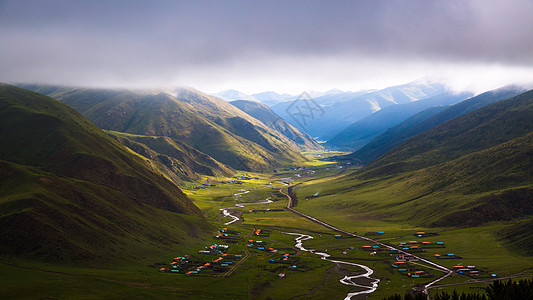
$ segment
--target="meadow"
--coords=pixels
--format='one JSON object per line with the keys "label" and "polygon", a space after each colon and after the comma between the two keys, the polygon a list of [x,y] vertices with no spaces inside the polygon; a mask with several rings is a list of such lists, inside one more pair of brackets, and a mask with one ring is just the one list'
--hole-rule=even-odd
{"label": "meadow", "polygon": [[[393,247],[404,241],[445,242],[445,248],[429,248],[424,252],[415,254],[450,268],[456,265],[474,265],[487,274],[497,274],[498,278],[532,276],[533,258],[512,249],[498,238],[498,232],[514,224],[495,222],[475,227],[431,227],[420,221],[423,217],[412,217],[411,207],[397,217],[386,215],[387,208],[399,198],[412,196],[393,181],[382,183],[392,190],[399,187],[391,196],[382,186],[343,180],[353,166],[315,160],[304,165],[291,167],[274,173],[238,173],[231,177],[203,177],[200,181],[185,183],[184,191],[202,211],[213,228],[211,234],[199,236],[182,247],[156,255],[150,253],[136,261],[116,261],[96,266],[79,264],[59,266],[26,260],[1,260],[0,275],[4,284],[0,288],[2,298],[32,299],[36,297],[94,299],[105,298],[160,299],[178,296],[182,299],[212,298],[221,299],[324,299],[344,299],[348,293],[363,289],[339,283],[344,276],[362,273],[358,267],[329,262],[312,253],[296,250],[294,237],[286,232],[308,234],[314,238],[303,242],[305,248],[327,253],[334,259],[366,265],[375,271],[371,278],[381,279],[377,290],[368,295],[368,299],[376,299],[416,289],[442,276],[443,272],[421,263],[414,263],[410,266],[434,277],[412,278],[392,267],[396,260],[394,255],[372,255],[361,247],[373,244],[350,236],[335,237],[338,233],[284,209],[287,204],[286,192],[289,184],[294,186],[298,199],[296,209],[344,230],[370,236]],[[223,227],[234,232],[235,242],[229,243],[228,253],[246,256],[245,260],[227,277],[222,274],[214,276],[200,273],[190,276],[158,271],[163,266],[168,266],[174,257],[195,254],[212,243],[224,244],[216,236]],[[437,284],[429,292],[446,291],[479,291],[491,278],[479,279],[454,273]],[[282,263],[279,254],[248,245],[260,240],[268,248],[274,249],[279,253],[290,253],[290,263]],[[434,255],[454,252],[462,259],[436,260]],[[221,209],[228,209],[241,220],[225,226],[232,219],[221,215]],[[420,238],[414,236],[418,231],[437,234]],[[254,234],[259,228],[268,234],[260,236]],[[319,196],[305,198],[314,194]]]}

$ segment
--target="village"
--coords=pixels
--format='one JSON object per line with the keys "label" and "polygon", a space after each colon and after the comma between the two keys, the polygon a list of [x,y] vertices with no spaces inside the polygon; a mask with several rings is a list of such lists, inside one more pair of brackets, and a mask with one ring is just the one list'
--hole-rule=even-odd
{"label": "village", "polygon": [[[387,264],[393,274],[397,274],[415,286],[419,286],[443,276],[443,270],[427,262],[432,261],[440,261],[457,276],[472,279],[494,278],[498,275],[486,271],[482,268],[467,263],[467,259],[447,247],[444,239],[440,238],[438,233],[418,231],[399,235],[397,231],[387,232],[383,230],[367,231],[358,236],[356,232],[321,232],[319,240],[304,242],[313,244],[315,248],[307,255],[302,245],[291,245],[279,242],[282,231],[278,228],[269,225],[262,227],[251,225],[258,221],[279,218],[277,214],[273,214],[270,218],[270,213],[276,213],[283,215],[290,210],[278,201],[287,196],[273,185],[272,179],[258,178],[245,174],[226,180],[207,180],[203,185],[192,187],[194,189],[210,189],[222,185],[246,185],[236,190],[231,189],[235,202],[234,207],[226,208],[229,212],[221,216],[220,222],[233,226],[219,229],[213,237],[213,241],[195,253],[182,253],[167,264],[159,267],[159,272],[191,277],[228,277],[239,271],[241,265],[251,258],[260,272],[265,272],[265,277],[287,280],[297,274],[315,271],[324,264],[323,259],[343,264],[342,273],[349,277],[368,276],[361,273],[360,269],[349,265],[356,265],[360,261],[381,261]],[[285,185],[292,185],[295,176],[278,179],[276,182]],[[311,168],[288,168],[286,172],[315,172]],[[265,200],[256,200],[255,192],[261,195],[271,195]],[[305,199],[320,198],[320,193],[316,192]],[[225,223],[224,218],[232,215],[233,220]],[[324,255],[321,260],[312,254]],[[250,204],[254,208],[244,209]]]}
{"label": "village", "polygon": [[[302,264],[294,247],[273,247],[266,239],[272,234],[270,229],[256,229],[248,234],[256,238],[248,238],[240,232],[222,227],[214,237],[218,242],[207,246],[193,254],[187,254],[175,257],[168,265],[159,268],[159,272],[178,274],[189,276],[219,276],[226,277],[230,275],[251,255],[262,253],[269,255],[266,260],[274,267],[262,266],[265,270],[276,273],[279,278],[285,278],[288,271],[306,272],[313,269],[306,264]],[[364,245],[358,248],[352,246],[342,251],[343,256],[349,251],[358,249],[374,257],[393,258],[391,268],[400,274],[413,279],[432,278],[436,276],[435,269],[419,262],[416,257],[408,254],[399,253],[398,249],[402,250],[407,253],[424,253],[428,249],[446,249],[446,244],[441,241],[433,242],[412,240],[398,243],[393,247],[385,247],[377,245]],[[491,278],[498,276],[487,272],[472,265],[454,265],[453,270],[456,274],[472,278]],[[461,259],[463,258],[453,253],[433,254],[434,259]],[[414,236],[419,238],[436,236],[438,234],[417,232]],[[339,234],[333,234],[333,239],[353,239],[353,237]],[[365,233],[365,236],[384,235],[383,231]],[[247,213],[258,212],[260,210],[251,210]],[[335,247],[329,250],[334,251]]]}

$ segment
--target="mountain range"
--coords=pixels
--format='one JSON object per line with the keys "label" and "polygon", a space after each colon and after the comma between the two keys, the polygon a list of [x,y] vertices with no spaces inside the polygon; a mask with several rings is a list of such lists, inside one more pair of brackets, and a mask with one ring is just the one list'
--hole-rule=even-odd
{"label": "mountain range", "polygon": [[119,258],[125,261],[131,261],[146,253],[164,252],[204,233],[211,227],[205,223],[201,212],[183,192],[172,182],[151,169],[145,160],[129,151],[75,110],[52,98],[13,86],[0,84],[0,138],[3,142],[0,150],[0,250],[3,255],[21,256],[30,259],[67,263],[97,260],[102,263]]}
{"label": "mountain range", "polygon": [[[299,147],[294,141],[237,108],[227,102],[192,89],[158,90],[148,91],[109,89],[93,89],[29,85],[23,87],[46,94],[65,103],[79,111],[102,129],[129,134],[133,136],[121,136],[118,140],[123,141],[134,138],[136,143],[152,141],[157,137],[166,137],[171,144],[180,146],[172,149],[182,153],[171,158],[178,159],[192,155],[198,158],[201,154],[184,151],[183,144],[187,145],[225,165],[225,166],[199,161],[205,168],[204,175],[225,175],[229,168],[244,170],[271,170],[287,164],[293,164],[307,160],[297,151]],[[153,150],[154,143],[142,144]],[[137,136],[153,137],[151,139],[142,139]],[[128,141],[129,146],[134,144]]]}
{"label": "mountain range", "polygon": [[[307,194],[320,189],[320,201],[307,201],[302,210],[324,211],[324,215],[346,216],[351,222],[355,220],[402,221],[415,226],[454,227],[478,226],[493,221],[515,220],[533,214],[533,160],[533,91],[528,91],[507,99],[500,99],[506,95],[518,93],[516,89],[503,89],[483,94],[445,109],[439,109],[423,115],[434,115],[425,120],[449,119],[406,140],[360,170],[345,177],[336,178],[309,188]],[[523,232],[514,238],[509,230],[505,232],[505,238],[525,251],[529,243],[524,233],[531,226],[531,222],[523,222],[513,227],[514,232]],[[451,118],[452,111],[459,114]]]}
{"label": "mountain range", "polygon": [[508,86],[493,91],[489,91],[456,104],[451,106],[440,106],[429,108],[409,118],[403,122],[389,129],[374,139],[362,148],[347,156],[347,158],[356,160],[363,164],[368,164],[379,157],[408,139],[447,121],[488,105],[517,95],[525,91],[523,88]]}
{"label": "mountain range", "polygon": [[316,97],[304,94],[295,100],[282,102],[271,106],[272,110],[300,130],[307,133],[311,136],[320,140],[328,140],[334,137],[340,132],[355,122],[380,110],[388,106],[407,103],[433,97],[447,92],[446,88],[443,84],[437,83],[413,82],[376,91],[337,92]]}
{"label": "mountain range", "polygon": [[269,107],[277,115],[298,129],[321,141],[327,141],[329,146],[351,149],[357,149],[362,147],[387,129],[403,121],[409,117],[425,109],[433,106],[454,104],[471,96],[469,92],[454,93],[440,83],[421,80],[380,90],[362,90],[354,92],[333,89],[323,92],[309,91],[298,95],[280,94],[273,92],[266,92],[250,95],[234,90],[227,90],[213,95],[230,102],[234,101],[243,100],[259,102]]}
{"label": "mountain range", "polygon": [[303,133],[287,122],[275,113],[267,106],[255,101],[243,100],[236,100],[229,103],[233,105],[253,117],[259,120],[269,127],[281,133],[292,141],[296,143],[300,150],[324,150],[323,146],[319,145],[316,141],[307,134]]}
{"label": "mountain range", "polygon": [[382,175],[387,174],[393,174],[416,170],[439,164],[485,149],[490,148],[527,134],[533,131],[533,90],[506,100],[496,102],[447,121],[411,138],[368,165],[368,170]]}
{"label": "mountain range", "polygon": [[328,140],[328,144],[341,147],[348,147],[354,149],[358,149],[367,144],[379,135],[388,129],[400,123],[410,117],[423,110],[431,107],[449,105],[462,101],[473,95],[468,92],[459,93],[445,92],[440,95],[416,101],[403,104],[391,105],[384,108],[350,125],[332,138]]}
{"label": "mountain range", "polygon": [[289,100],[295,99],[296,96],[288,94],[279,94],[275,92],[271,91],[262,92],[250,95],[233,89],[229,89],[216,93],[211,94],[211,95],[219,98],[229,102],[237,100],[246,100],[259,102],[269,106],[282,102]]}

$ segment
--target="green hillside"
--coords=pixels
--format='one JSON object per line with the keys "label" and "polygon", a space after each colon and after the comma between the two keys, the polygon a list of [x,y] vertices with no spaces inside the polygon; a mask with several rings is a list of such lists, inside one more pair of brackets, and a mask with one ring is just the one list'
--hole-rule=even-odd
{"label": "green hillside", "polygon": [[267,170],[289,164],[305,161],[305,158],[290,146],[290,141],[283,135],[269,128],[261,122],[226,102],[191,89],[180,89],[173,91],[161,91],[106,90],[92,89],[30,86],[31,90],[42,91],[79,111],[102,129],[147,136],[165,136],[184,143],[235,169],[248,170]]}
{"label": "green hillside", "polygon": [[148,253],[158,253],[186,243],[193,236],[201,235],[206,226],[199,210],[175,184],[150,170],[144,160],[128,151],[105,133],[71,108],[51,98],[9,85],[0,85],[0,138],[2,142],[0,149],[0,220],[1,227],[0,242],[1,253],[56,262],[70,262],[97,259],[102,262],[118,259],[130,260]]}
{"label": "green hillside", "polygon": [[397,125],[388,129],[362,148],[350,154],[339,157],[343,160],[354,160],[364,165],[368,164],[414,135],[417,135],[410,129],[431,117],[448,108],[448,106],[435,106],[427,109],[414,115]]}
{"label": "green hillside", "polygon": [[355,159],[366,165],[378,158],[410,138],[452,119],[490,104],[516,96],[524,91],[523,89],[511,86],[484,93],[448,107],[436,107],[430,108],[415,115],[401,123],[391,128],[373,140],[364,147],[345,157],[345,159]]}
{"label": "green hillside", "polygon": [[152,167],[176,184],[183,184],[183,181],[192,181],[201,179],[200,175],[215,176],[229,176],[233,174],[234,170],[218,162],[209,156],[177,140],[167,137],[146,136],[129,134],[111,131],[106,131],[109,135],[139,155],[150,161]]}
{"label": "green hillside", "polygon": [[401,174],[369,177],[367,173],[356,173],[336,179],[319,182],[299,189],[299,197],[309,196],[319,191],[321,196],[315,200],[302,201],[299,205],[301,210],[320,211],[326,216],[330,214],[342,219],[384,222],[406,222],[415,226],[474,226],[493,221],[509,220],[533,214],[533,203],[530,198],[533,193],[533,132],[513,140],[434,166]]}
{"label": "green hillside", "polygon": [[[298,197],[302,198],[319,192],[320,197],[298,202],[298,208],[304,212],[320,212],[324,219],[345,226],[355,226],[363,224],[381,224],[378,226],[391,226],[397,224],[426,227],[466,227],[477,226],[496,221],[509,221],[533,216],[533,134],[533,90],[513,98],[487,106],[445,123],[414,138],[394,149],[381,160],[347,176],[307,183],[297,187]],[[501,238],[525,250],[529,244],[524,235],[515,237],[508,233]],[[527,222],[521,230],[527,227]]]}
{"label": "green hillside", "polygon": [[314,139],[307,134],[302,132],[284,120],[265,105],[255,101],[243,100],[238,100],[232,101],[230,103],[244,112],[257,119],[269,127],[281,133],[288,138],[289,142],[301,150],[321,150],[324,148],[317,143]]}
{"label": "green hillside", "polygon": [[533,239],[531,239],[531,232],[533,232],[533,220],[529,220],[523,221],[502,230],[498,232],[501,240],[506,243],[511,247],[517,248],[522,250],[522,254],[526,255],[533,256]]}
{"label": "green hillside", "polygon": [[497,102],[439,125],[410,139],[392,150],[368,166],[364,172],[368,176],[392,174],[415,170],[452,160],[459,157],[497,145],[529,133],[533,130],[533,90],[507,100]]}

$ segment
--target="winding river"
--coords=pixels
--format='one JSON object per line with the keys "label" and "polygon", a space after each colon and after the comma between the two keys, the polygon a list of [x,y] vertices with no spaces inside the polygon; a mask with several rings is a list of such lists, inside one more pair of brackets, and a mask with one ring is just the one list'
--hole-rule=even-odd
{"label": "winding river", "polygon": [[[300,250],[312,253],[321,256],[322,259],[338,264],[350,265],[359,267],[365,270],[365,273],[352,276],[344,276],[340,281],[342,284],[365,289],[365,290],[357,292],[348,293],[344,300],[351,300],[352,297],[364,294],[369,294],[375,291],[378,287],[379,279],[369,277],[375,272],[367,266],[350,262],[329,259],[330,255],[326,253],[318,252],[312,249],[307,249],[303,247],[303,241],[313,239],[313,236],[299,233],[282,232],[282,233],[296,236],[295,241],[296,242],[295,247]],[[236,206],[221,209],[223,216],[232,218],[231,221],[224,223],[224,225],[229,225],[240,220],[240,218],[232,214],[227,210],[237,208],[242,208],[246,205],[259,204],[267,204],[273,202],[270,197],[261,202],[245,203],[234,204]],[[371,285],[362,285],[355,282],[354,281],[359,278],[365,278],[371,281]],[[240,199],[240,196],[250,192],[241,188],[238,193],[234,194],[236,200]]]}
{"label": "winding river", "polygon": [[[371,293],[375,291],[378,287],[379,279],[369,277],[374,273],[372,269],[364,265],[344,261],[334,260],[329,259],[330,255],[326,253],[318,252],[312,249],[307,249],[303,247],[303,241],[313,239],[313,237],[305,234],[297,233],[281,232],[285,234],[298,236],[295,239],[296,242],[295,247],[303,251],[309,252],[317,255],[321,256],[321,259],[327,260],[337,264],[343,264],[356,266],[361,268],[367,271],[363,274],[351,276],[345,276],[339,281],[343,284],[366,289],[358,292],[348,293],[344,300],[350,300],[354,296]],[[370,286],[357,284],[353,281],[358,278],[366,278],[370,280],[371,284]]]}
{"label": "winding river", "polygon": [[[232,218],[232,220],[228,222],[224,223],[224,225],[229,225],[240,220],[240,218],[236,216],[231,214],[228,210],[230,209],[237,208],[242,208],[246,205],[259,204],[265,204],[272,203],[271,197],[269,197],[262,202],[244,203],[236,203],[235,206],[226,208],[221,208],[222,213],[224,217],[228,217]],[[240,192],[234,194],[235,200],[236,200],[240,199],[240,195],[241,196],[250,192],[250,191],[242,189],[238,191]]]}

